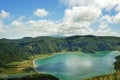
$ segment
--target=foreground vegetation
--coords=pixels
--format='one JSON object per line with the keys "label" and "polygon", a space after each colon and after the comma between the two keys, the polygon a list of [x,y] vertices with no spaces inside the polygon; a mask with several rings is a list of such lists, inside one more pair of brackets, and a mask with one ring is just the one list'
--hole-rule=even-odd
{"label": "foreground vegetation", "polygon": [[34,69],[33,59],[34,60],[40,58],[42,58],[40,59],[48,57],[54,54],[46,54],[40,55],[42,54],[36,54],[38,55],[30,56],[29,57],[27,60],[20,61],[12,62],[6,65],[4,66],[6,67],[0,67],[0,78],[5,77],[7,77],[10,73],[10,75],[14,74],[12,75],[19,74],[33,74],[37,73]]}
{"label": "foreground vegetation", "polygon": [[105,75],[97,76],[92,78],[86,79],[84,80],[120,80],[120,72],[116,72],[116,73]]}
{"label": "foreground vegetation", "polygon": [[47,74],[32,74],[34,75],[24,76],[26,77],[17,78],[5,79],[0,79],[1,80],[59,80],[59,79],[51,75]]}

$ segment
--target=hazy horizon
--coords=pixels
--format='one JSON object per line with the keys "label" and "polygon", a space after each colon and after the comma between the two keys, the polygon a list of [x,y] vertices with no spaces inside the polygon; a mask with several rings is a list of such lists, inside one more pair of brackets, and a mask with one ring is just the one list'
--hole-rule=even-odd
{"label": "hazy horizon", "polygon": [[91,35],[73,35],[71,36],[34,36],[36,37],[29,36],[17,38],[0,38],[1,39],[7,39],[14,40],[26,38],[32,38],[45,37],[50,37],[53,38],[51,37],[56,38],[63,38],[68,37],[81,36],[89,36],[102,37],[120,37],[118,36],[103,36]]}

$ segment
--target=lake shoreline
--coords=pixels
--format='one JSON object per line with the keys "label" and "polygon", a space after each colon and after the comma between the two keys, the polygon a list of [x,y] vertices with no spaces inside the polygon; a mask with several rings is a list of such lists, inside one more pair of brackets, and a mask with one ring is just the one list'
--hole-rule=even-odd
{"label": "lake shoreline", "polygon": [[[33,59],[32,63],[33,61],[33,68],[36,73],[41,74],[45,74],[43,72],[39,72],[35,70],[35,66],[36,68],[37,66],[35,63],[35,61],[39,59],[39,60],[42,59],[47,58],[60,54],[73,54],[73,52],[57,52],[59,53],[46,54],[39,54],[42,55],[46,55],[46,57],[41,58],[43,57],[38,57],[34,59]],[[74,53],[79,52],[79,54],[83,53],[85,52],[73,51],[76,52]]]}
{"label": "lake shoreline", "polygon": [[[37,67],[37,65],[35,63],[36,60],[41,59],[42,59],[54,56],[58,54],[73,54],[73,52],[60,52],[62,53],[58,52],[58,53],[48,54],[40,54],[32,56],[31,57],[29,60],[25,60],[21,62],[17,62],[23,64],[24,64],[24,65],[28,63],[28,65],[27,66],[23,66],[23,69],[29,69],[29,66],[31,66],[31,68],[30,72],[24,71],[18,72],[14,72],[14,71],[11,73],[10,74],[14,75],[21,74],[29,74],[27,73],[32,74],[36,73],[43,74],[45,73],[39,72],[36,70],[35,71],[35,67]],[[84,53],[82,52],[75,51],[75,53],[77,52],[80,53]],[[21,64],[18,65],[19,67],[20,65]],[[117,52],[119,52],[118,50]],[[101,52],[101,51],[100,50],[100,52]],[[115,50],[115,52],[116,52],[116,51]],[[20,68],[21,68],[22,67],[20,67]],[[14,74],[14,73],[15,73],[16,74]],[[6,75],[6,74],[5,73],[5,75]]]}
{"label": "lake shoreline", "polygon": [[[114,55],[114,53],[116,54],[116,53],[120,55],[119,53],[116,52],[116,51],[113,51],[113,53],[110,53],[110,55],[109,55],[109,53],[108,53],[108,56],[111,56]],[[98,75],[106,75],[102,73],[102,74],[100,73],[97,75],[98,76]],[[43,64],[35,64],[35,66],[37,65],[38,66]],[[42,60],[42,59],[44,60],[42,57],[41,59],[38,58],[38,60]],[[110,71],[108,71],[108,73],[106,72],[107,74],[110,74]],[[79,60],[79,59],[75,59],[74,56],[73,57],[75,60]],[[97,55],[97,54],[93,54],[94,56],[93,57],[95,57],[95,55]],[[109,58],[108,57],[105,57],[105,59],[108,58],[109,61]],[[48,57],[54,56],[54,54]],[[75,54],[76,52],[72,52],[73,53]],[[59,54],[55,54],[55,55],[58,55],[59,56]],[[43,69],[41,68],[41,70],[44,70],[44,68]],[[101,54],[100,55],[99,57],[101,57]],[[83,53],[83,52],[80,52],[80,53]],[[103,53],[103,54],[106,54],[106,53]],[[70,62],[71,62],[71,59],[70,59]],[[38,72],[40,71],[39,69]],[[67,53],[69,53],[68,51]],[[98,56],[96,56],[97,58]],[[60,79],[61,77],[59,77]],[[62,53],[65,54],[65,53]],[[79,53],[76,53],[79,54]],[[55,58],[56,61],[56,58]],[[49,63],[49,60],[48,60]],[[53,73],[50,73],[53,74]],[[91,76],[94,77],[94,76]],[[50,59],[48,58],[48,59]],[[71,53],[71,52],[70,52]],[[101,53],[101,52],[100,52]],[[70,54],[69,54],[70,55]],[[89,54],[88,54],[89,55]],[[60,55],[61,56],[61,55]],[[67,55],[66,55],[67,56]],[[117,56],[117,55],[116,55]],[[58,59],[58,58],[57,58]],[[62,58],[61,59],[62,59]],[[113,58],[112,58],[113,59]],[[36,60],[36,59],[35,59]],[[99,59],[98,60],[99,60]],[[61,61],[61,60],[60,60]],[[55,62],[56,63],[56,62]],[[48,66],[48,65],[47,65]],[[54,66],[55,67],[55,66]],[[45,69],[46,70],[46,69]],[[43,71],[44,72],[44,71]],[[49,74],[49,73],[48,74]],[[58,77],[58,76],[57,76]],[[64,79],[63,80],[64,80]]]}
{"label": "lake shoreline", "polygon": [[51,54],[39,54],[30,56],[28,60],[25,60],[16,62],[12,62],[7,65],[11,66],[15,66],[14,67],[10,67],[6,69],[7,68],[1,67],[0,68],[0,72],[1,70],[0,74],[1,72],[0,77],[1,78],[5,78],[9,76],[9,75],[13,75],[11,76],[16,75],[22,74],[20,75],[25,74],[37,74],[35,73],[43,74],[41,72],[37,72],[35,69],[35,67],[38,65],[35,64],[35,60],[40,59],[41,59],[53,56],[57,54],[60,54],[58,53],[53,53]]}

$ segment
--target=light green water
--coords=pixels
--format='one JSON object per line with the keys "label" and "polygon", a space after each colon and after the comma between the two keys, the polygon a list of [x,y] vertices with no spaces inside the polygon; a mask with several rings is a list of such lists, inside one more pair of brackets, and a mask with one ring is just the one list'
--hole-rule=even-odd
{"label": "light green water", "polygon": [[62,80],[80,80],[91,77],[99,75],[108,74],[112,72],[115,72],[113,63],[115,62],[115,58],[113,57],[120,55],[120,52],[116,51],[112,51],[114,52],[98,52],[94,54],[90,53],[89,54],[87,53],[79,53],[75,52],[67,54],[59,54],[43,59],[39,59],[35,61],[36,66],[35,69],[36,71],[45,73],[54,75],[55,76],[61,79]]}

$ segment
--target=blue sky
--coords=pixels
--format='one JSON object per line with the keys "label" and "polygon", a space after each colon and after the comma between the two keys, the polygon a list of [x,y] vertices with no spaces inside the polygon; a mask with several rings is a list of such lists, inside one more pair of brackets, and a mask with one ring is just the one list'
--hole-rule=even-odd
{"label": "blue sky", "polygon": [[0,0],[0,38],[8,38],[13,39],[25,37],[30,36],[30,37],[45,36],[63,36],[82,35],[87,35],[106,36],[119,36],[120,34],[119,29],[120,31],[120,0],[103,0],[105,1],[97,0],[51,0]]}
{"label": "blue sky", "polygon": [[[27,17],[32,16],[33,11],[37,9],[38,8],[44,8],[46,10],[50,11],[51,13],[47,19],[58,20],[63,17],[63,13],[65,9],[65,6],[62,6],[59,2],[59,0],[49,0],[51,1],[47,0],[0,0],[0,10],[4,10],[10,13],[15,17],[22,16],[26,16]],[[60,15],[55,15],[58,14]]]}

